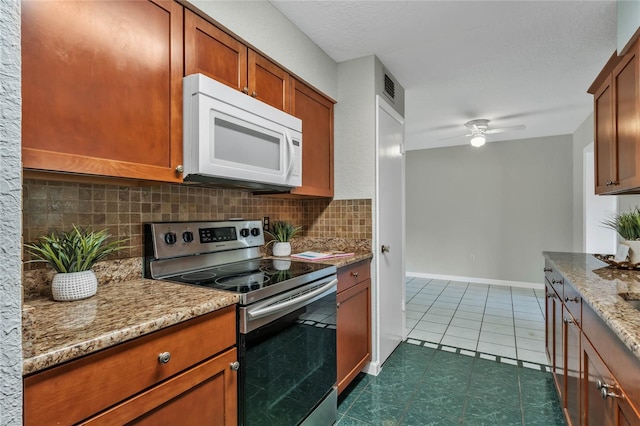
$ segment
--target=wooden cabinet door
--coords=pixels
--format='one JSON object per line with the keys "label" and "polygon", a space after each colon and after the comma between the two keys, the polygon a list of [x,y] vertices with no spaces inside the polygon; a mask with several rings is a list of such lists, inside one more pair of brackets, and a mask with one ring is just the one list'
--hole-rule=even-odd
{"label": "wooden cabinet door", "polygon": [[239,41],[229,35],[212,24],[189,10],[185,10],[185,34],[184,69],[185,75],[201,73],[222,83],[241,91],[248,91],[247,68],[247,47]]}
{"label": "wooden cabinet door", "polygon": [[[611,373],[595,350],[587,339],[583,335],[582,340],[582,350],[583,366],[581,378],[582,382],[583,426],[612,426],[615,424],[613,415],[615,402],[613,398],[609,398],[603,399],[600,386],[599,387],[598,382],[608,385],[616,385]],[[617,390],[611,389],[612,393]]]}
{"label": "wooden cabinet door", "polygon": [[338,391],[340,394],[371,359],[371,280],[367,279],[337,294],[337,373]]}
{"label": "wooden cabinet door", "polygon": [[556,308],[555,306],[559,299],[555,291],[549,283],[545,283],[546,304],[545,305],[545,319],[546,323],[545,328],[545,346],[547,357],[553,373],[554,373],[554,379],[556,383],[556,387],[559,391],[559,386],[556,375],[556,342],[555,323],[556,319],[555,316]]}
{"label": "wooden cabinet door", "polygon": [[248,54],[248,65],[249,95],[272,106],[288,113],[291,111],[290,104],[290,78],[288,73],[277,65],[253,50],[249,49]]}
{"label": "wooden cabinet door", "polygon": [[596,194],[600,194],[608,192],[612,190],[612,184],[617,180],[616,175],[616,168],[615,159],[617,158],[613,120],[614,114],[614,100],[612,79],[610,76],[594,94],[594,108],[595,142],[594,146],[595,158],[595,190]]}
{"label": "wooden cabinet door", "polygon": [[564,334],[563,313],[563,306],[559,297],[553,298],[554,320],[554,325],[553,329],[554,335],[553,339],[554,343],[554,359],[553,370],[555,377],[560,399],[563,407],[566,406],[565,370],[564,345],[565,338]]}
{"label": "wooden cabinet door", "polygon": [[292,190],[290,194],[318,197],[333,197],[334,191],[333,160],[333,102],[319,93],[294,78],[292,88],[292,114],[302,120],[303,145],[302,162],[303,171],[302,186]]}
{"label": "wooden cabinet door", "polygon": [[638,69],[640,65],[638,57],[638,43],[624,57],[623,61],[614,69],[612,78],[614,90],[614,125],[616,147],[615,152],[617,184],[613,186],[618,190],[634,188],[640,186],[640,174],[638,168],[640,168],[640,148],[638,144],[640,133],[638,122],[640,118],[640,111],[638,104],[640,98],[639,93]]}
{"label": "wooden cabinet door", "polygon": [[183,7],[174,1],[155,0],[130,2],[98,1],[70,1],[22,2],[22,85],[23,119],[22,125],[23,167],[32,169],[177,182],[183,179],[175,170],[182,162],[182,141]]}
{"label": "wooden cabinet door", "polygon": [[565,341],[564,349],[565,371],[564,377],[565,383],[565,403],[566,417],[569,421],[569,426],[579,426],[581,417],[580,408],[580,390],[581,354],[580,350],[581,338],[581,331],[578,324],[565,307],[563,307],[563,318]]}
{"label": "wooden cabinet door", "polygon": [[215,425],[237,426],[237,373],[231,369],[231,364],[237,360],[237,350],[233,348],[190,369],[96,416],[80,424],[87,425],[105,425],[124,424],[147,425],[182,425],[186,426]]}

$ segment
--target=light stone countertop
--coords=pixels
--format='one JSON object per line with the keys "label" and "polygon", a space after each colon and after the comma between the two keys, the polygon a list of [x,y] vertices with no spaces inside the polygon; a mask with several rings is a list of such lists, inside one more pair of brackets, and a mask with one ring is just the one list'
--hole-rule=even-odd
{"label": "light stone countertop", "polygon": [[[31,295],[25,301],[23,309],[23,375],[27,375],[92,353],[239,302],[239,296],[232,293],[195,286],[140,278],[121,282],[115,281],[99,285],[97,294],[89,299],[70,302],[55,302],[42,290]],[[323,260],[314,263],[330,264],[340,268],[374,257],[370,251],[356,252],[354,256]]]}
{"label": "light stone countertop", "polygon": [[640,299],[640,271],[634,271],[614,268],[597,259],[592,254],[556,252],[543,252],[544,256],[553,264],[558,272],[581,294],[582,298],[620,339],[635,356],[640,360],[640,312],[632,307],[623,299],[622,295],[629,299]]}
{"label": "light stone countertop", "polygon": [[44,369],[115,345],[236,303],[240,298],[235,294],[206,288],[146,279],[139,279],[131,281],[99,284],[97,294],[87,299],[70,302],[58,302],[42,297],[25,301],[23,312],[23,375],[30,374]]}

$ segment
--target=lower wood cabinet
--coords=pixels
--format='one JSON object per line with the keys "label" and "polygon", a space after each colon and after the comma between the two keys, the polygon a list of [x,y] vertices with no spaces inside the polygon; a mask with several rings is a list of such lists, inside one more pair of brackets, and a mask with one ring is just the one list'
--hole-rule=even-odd
{"label": "lower wood cabinet", "polygon": [[371,295],[370,262],[366,260],[338,270],[337,317],[337,374],[338,392],[340,393],[344,390],[371,359]]}
{"label": "lower wood cabinet", "polygon": [[170,424],[193,425],[206,424],[235,425],[237,421],[237,387],[235,365],[237,358],[235,305],[214,312],[26,377],[24,381],[24,425],[60,424]]}
{"label": "lower wood cabinet", "polygon": [[[629,425],[640,426],[640,416],[636,407],[640,399],[640,362],[598,316],[590,306],[582,302],[582,297],[570,283],[554,274],[553,266],[548,261],[545,268],[546,288],[546,349],[566,421],[569,426],[614,426]],[[553,285],[561,283],[561,287]]]}
{"label": "lower wood cabinet", "polygon": [[640,419],[629,401],[628,397],[623,391],[613,375],[588,339],[583,334],[581,343],[582,347],[583,368],[581,380],[583,385],[583,426],[609,426],[640,425]]}

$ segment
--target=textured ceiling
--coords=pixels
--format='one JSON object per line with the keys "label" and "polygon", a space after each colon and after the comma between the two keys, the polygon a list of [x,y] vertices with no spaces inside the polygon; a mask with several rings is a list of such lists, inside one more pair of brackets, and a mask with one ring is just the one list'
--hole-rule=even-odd
{"label": "textured ceiling", "polygon": [[592,97],[585,92],[616,47],[616,1],[277,1],[272,4],[338,63],[375,53],[405,89],[406,99],[405,110],[407,150],[466,144],[469,139],[461,136],[467,133],[464,123],[472,119],[485,118],[491,120],[490,127],[525,125],[526,130],[490,135],[488,141],[530,138],[573,133],[592,110]]}

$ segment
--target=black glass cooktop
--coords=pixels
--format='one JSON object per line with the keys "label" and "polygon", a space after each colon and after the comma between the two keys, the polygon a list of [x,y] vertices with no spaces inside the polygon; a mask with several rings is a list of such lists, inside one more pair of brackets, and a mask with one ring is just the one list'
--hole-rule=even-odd
{"label": "black glass cooktop", "polygon": [[240,293],[248,293],[257,291],[286,282],[298,282],[302,284],[308,281],[304,278],[317,279],[314,275],[320,275],[317,273],[332,267],[327,265],[295,261],[284,259],[256,259],[213,267],[176,275],[164,278],[167,280]]}

